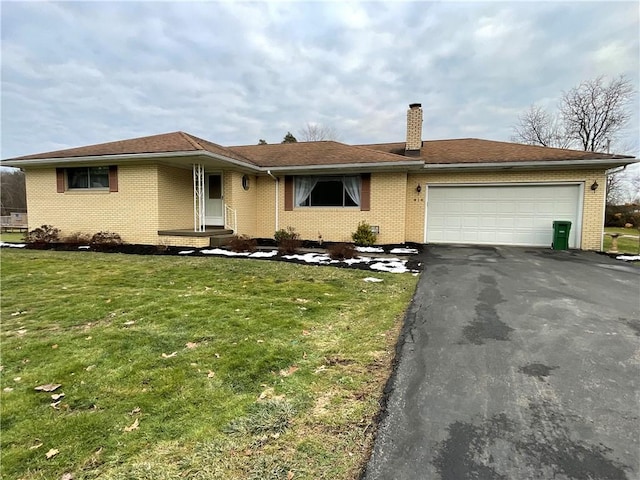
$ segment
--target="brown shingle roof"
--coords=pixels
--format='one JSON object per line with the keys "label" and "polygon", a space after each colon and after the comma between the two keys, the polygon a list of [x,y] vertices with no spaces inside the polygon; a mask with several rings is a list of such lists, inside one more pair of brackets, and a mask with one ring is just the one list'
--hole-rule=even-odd
{"label": "brown shingle roof", "polygon": [[272,144],[228,147],[229,149],[253,160],[255,164],[267,168],[302,166],[315,166],[349,164],[361,164],[372,163],[393,165],[394,163],[407,162],[421,162],[419,158],[414,158],[394,155],[380,151],[358,146],[352,146],[333,141],[319,141],[317,142],[304,142],[281,144]]}
{"label": "brown shingle roof", "polygon": [[424,141],[419,157],[404,155],[405,144],[401,142],[353,146],[331,141],[225,147],[183,132],[169,133],[106,143],[13,158],[3,162],[31,160],[137,154],[192,152],[207,152],[263,168],[352,165],[377,164],[387,166],[425,163],[426,165],[451,164],[474,164],[516,162],[555,162],[575,160],[609,160],[634,158],[628,156],[560,149],[470,138],[465,139]]}
{"label": "brown shingle roof", "polygon": [[13,158],[9,160],[19,160],[84,157],[115,155],[155,153],[189,152],[205,151],[248,163],[253,163],[248,159],[219,145],[183,132],[174,132],[131,139],[93,145]]}
{"label": "brown shingle roof", "polygon": [[[519,162],[583,160],[634,158],[629,156],[571,150],[496,141],[469,138],[465,139],[423,141],[420,157],[426,164],[486,163]],[[382,144],[361,145],[363,147],[385,152],[404,155],[405,143],[386,143]]]}

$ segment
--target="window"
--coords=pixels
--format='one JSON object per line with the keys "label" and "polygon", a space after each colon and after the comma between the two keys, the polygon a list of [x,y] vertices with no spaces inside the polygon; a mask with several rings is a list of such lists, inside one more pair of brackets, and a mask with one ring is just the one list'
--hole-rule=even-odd
{"label": "window", "polygon": [[70,168],[66,169],[67,177],[67,185],[68,189],[108,189],[110,185],[109,180],[109,167],[103,166],[105,167],[88,167]]}
{"label": "window", "polygon": [[315,207],[319,206],[328,207],[356,207],[360,206],[361,198],[361,181],[360,176],[343,176],[339,177],[331,176],[327,177],[307,176],[299,176],[295,178],[295,205],[301,207]]}

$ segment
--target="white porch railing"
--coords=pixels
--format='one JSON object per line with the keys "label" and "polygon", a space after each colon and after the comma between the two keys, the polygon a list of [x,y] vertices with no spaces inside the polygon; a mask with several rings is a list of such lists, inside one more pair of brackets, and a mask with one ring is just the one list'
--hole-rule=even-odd
{"label": "white porch railing", "polygon": [[226,204],[224,204],[224,224],[225,229],[229,229],[236,233],[237,233],[237,211]]}
{"label": "white porch railing", "polygon": [[199,232],[205,232],[205,175],[204,166],[200,164],[193,164],[193,177],[194,213],[194,231]]}

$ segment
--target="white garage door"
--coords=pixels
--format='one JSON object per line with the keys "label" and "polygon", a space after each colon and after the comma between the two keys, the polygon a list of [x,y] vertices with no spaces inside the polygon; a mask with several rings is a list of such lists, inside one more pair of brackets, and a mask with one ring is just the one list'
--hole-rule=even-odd
{"label": "white garage door", "polygon": [[552,221],[557,220],[568,220],[572,222],[569,243],[570,248],[577,248],[580,236],[579,223],[580,185],[511,185],[507,186],[429,186],[427,194],[426,243],[493,244],[514,245],[551,246],[553,234]]}

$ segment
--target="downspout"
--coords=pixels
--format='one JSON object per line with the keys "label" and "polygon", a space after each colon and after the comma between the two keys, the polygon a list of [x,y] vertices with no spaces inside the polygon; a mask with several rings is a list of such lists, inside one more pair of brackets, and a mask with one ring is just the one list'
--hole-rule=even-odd
{"label": "downspout", "polygon": [[275,231],[277,232],[279,229],[279,179],[272,174],[270,170],[267,170],[267,174],[272,178],[274,179],[275,183]]}

